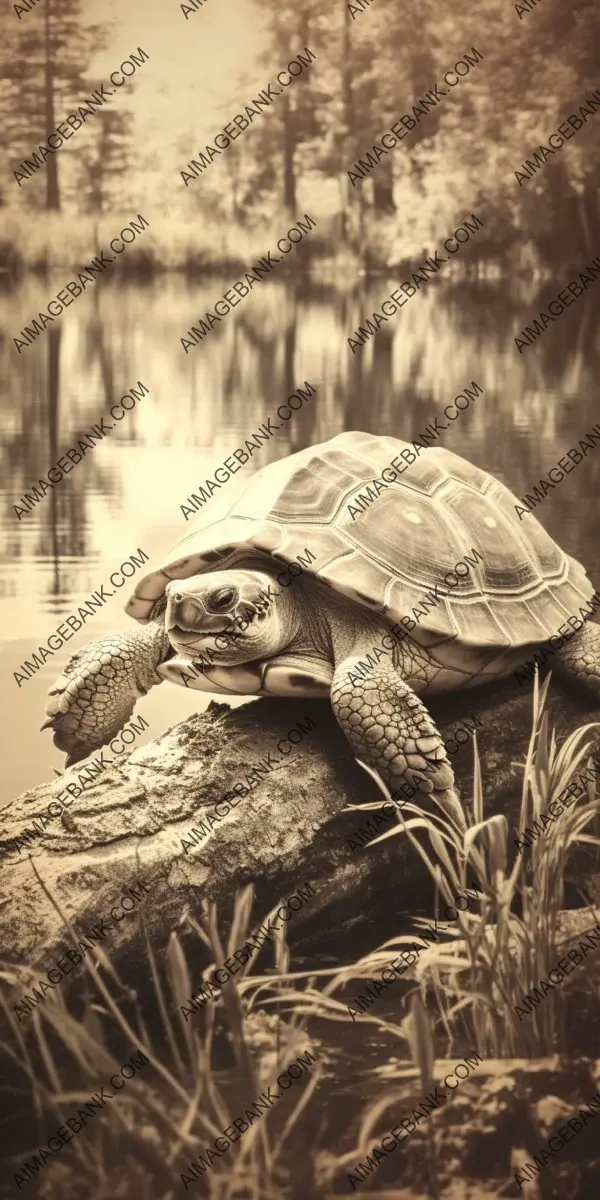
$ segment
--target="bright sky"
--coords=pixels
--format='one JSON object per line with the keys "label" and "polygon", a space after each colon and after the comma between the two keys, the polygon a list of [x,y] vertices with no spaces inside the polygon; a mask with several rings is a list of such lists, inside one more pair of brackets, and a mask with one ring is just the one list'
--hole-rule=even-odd
{"label": "bright sky", "polygon": [[134,79],[134,86],[127,90],[127,103],[135,113],[141,135],[158,148],[180,138],[188,130],[194,129],[198,145],[205,130],[207,135],[218,129],[224,105],[228,106],[238,78],[246,73],[261,86],[266,83],[265,68],[252,64],[261,43],[262,14],[257,12],[251,0],[208,0],[186,19],[177,0],[86,0],[82,8],[91,21],[114,23],[115,35],[108,48],[98,54],[93,64],[94,70],[106,77],[140,45],[151,57]]}

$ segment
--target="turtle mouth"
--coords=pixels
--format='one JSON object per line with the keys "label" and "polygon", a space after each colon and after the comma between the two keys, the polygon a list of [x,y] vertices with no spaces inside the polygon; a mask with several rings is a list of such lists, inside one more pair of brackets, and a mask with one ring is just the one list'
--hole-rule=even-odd
{"label": "turtle mouth", "polygon": [[184,643],[193,642],[204,636],[201,631],[188,629],[182,626],[176,624],[168,628],[169,636],[173,636],[178,641]]}
{"label": "turtle mouth", "polygon": [[[203,639],[215,639],[229,635],[235,632],[240,632],[235,620],[232,620],[229,625],[219,630],[204,631],[197,629],[191,629],[178,623],[169,627],[168,632],[179,644],[186,645],[195,643]],[[249,628],[250,624],[255,623],[259,626],[263,625],[269,615],[270,607],[269,599],[264,600],[246,601],[244,606],[245,610],[244,616]]]}

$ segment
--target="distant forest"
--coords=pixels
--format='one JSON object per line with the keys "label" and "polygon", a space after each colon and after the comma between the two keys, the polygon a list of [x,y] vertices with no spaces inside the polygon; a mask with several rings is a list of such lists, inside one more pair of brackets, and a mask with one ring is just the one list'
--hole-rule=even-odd
{"label": "distant forest", "polygon": [[[82,24],[83,0],[49,0],[20,23],[9,5],[0,12],[0,36],[7,47],[0,98],[0,266],[9,267],[16,255],[27,266],[27,249],[16,245],[19,217],[35,211],[97,218],[116,210],[126,218],[150,207],[173,214],[171,227],[159,230],[154,247],[154,265],[173,266],[174,220],[192,230],[185,254],[210,256],[214,225],[238,230],[306,212],[321,217],[319,255],[357,255],[367,267],[408,259],[473,211],[485,218],[485,235],[478,243],[479,258],[515,269],[541,270],[557,262],[578,262],[599,252],[600,113],[522,187],[513,173],[598,84],[600,9],[597,0],[547,0],[528,11],[505,0],[482,0],[475,6],[459,6],[455,0],[377,1],[365,9],[325,0],[253,0],[266,31],[261,54],[265,85],[305,46],[317,55],[313,63],[202,178],[202,185],[178,189],[173,163],[182,166],[205,146],[185,113],[173,128],[168,164],[162,147],[139,144],[128,102],[138,78],[128,81],[117,101],[98,111],[68,148],[51,157],[37,179],[18,189],[12,170],[54,130],[57,122],[102,81],[86,71],[96,49],[114,41],[114,31]],[[350,184],[348,170],[474,46],[484,59],[361,183]],[[252,96],[243,79],[232,83],[231,101],[223,113],[223,124]],[[153,187],[142,190],[149,171]],[[183,19],[175,5],[173,20]]]}

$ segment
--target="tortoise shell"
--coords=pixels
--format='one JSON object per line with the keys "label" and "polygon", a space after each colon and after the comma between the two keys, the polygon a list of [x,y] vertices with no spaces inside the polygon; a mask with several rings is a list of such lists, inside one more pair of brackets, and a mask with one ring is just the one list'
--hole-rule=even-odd
{"label": "tortoise shell", "polygon": [[[214,569],[236,549],[257,550],[270,555],[277,563],[290,564],[310,549],[315,559],[307,569],[317,580],[365,608],[395,622],[415,608],[422,614],[410,636],[424,647],[435,649],[435,658],[449,668],[465,672],[465,677],[503,675],[525,658],[524,650],[545,640],[595,592],[581,564],[563,552],[531,513],[520,520],[514,508],[518,501],[504,485],[460,456],[443,448],[414,449],[412,443],[363,432],[344,432],[324,443],[299,452],[257,471],[224,518],[208,526],[193,525],[162,564],[138,582],[125,610],[144,624],[169,581]],[[360,512],[355,499],[406,448],[419,457]],[[463,577],[444,582],[444,576],[476,549],[482,557]],[[438,602],[425,613],[419,603],[438,584]]]}

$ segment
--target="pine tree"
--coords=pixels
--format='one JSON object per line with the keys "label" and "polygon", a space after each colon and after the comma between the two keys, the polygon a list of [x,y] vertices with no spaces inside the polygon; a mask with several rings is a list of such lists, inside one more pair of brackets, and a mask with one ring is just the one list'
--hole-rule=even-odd
{"label": "pine tree", "polygon": [[[13,11],[3,13],[0,26],[7,52],[4,57],[2,90],[0,94],[1,140],[4,152],[14,169],[48,137],[90,90],[84,74],[92,52],[101,46],[100,27],[84,25],[81,14],[81,0],[45,0],[44,7],[30,12],[27,19],[15,24]],[[50,211],[60,211],[61,193],[59,179],[59,154],[49,154],[43,173],[45,180],[45,201],[35,203],[35,184],[27,186],[27,202]]]}

